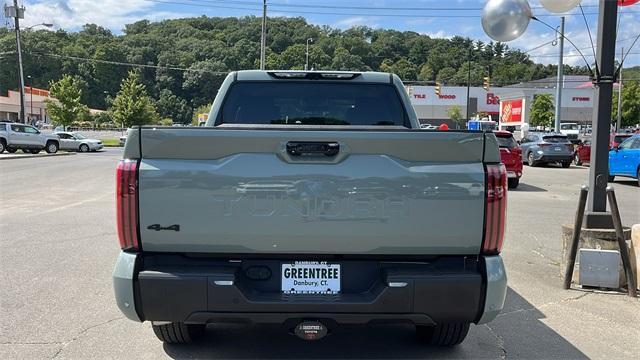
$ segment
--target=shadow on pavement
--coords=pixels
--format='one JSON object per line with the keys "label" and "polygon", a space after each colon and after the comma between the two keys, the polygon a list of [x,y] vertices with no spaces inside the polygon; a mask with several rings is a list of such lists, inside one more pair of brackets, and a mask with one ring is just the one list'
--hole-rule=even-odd
{"label": "shadow on pavement", "polygon": [[512,189],[508,190],[509,192],[513,191],[522,192],[547,192],[547,190],[536,186],[524,183],[520,183],[518,187],[516,189]]}
{"label": "shadow on pavement", "polygon": [[544,315],[514,291],[509,288],[503,316],[488,325],[472,326],[466,340],[459,346],[451,348],[441,348],[425,346],[416,340],[414,327],[410,325],[343,326],[338,328],[333,334],[316,342],[305,342],[290,334],[280,326],[270,325],[210,325],[204,337],[194,344],[184,345],[164,345],[164,349],[168,356],[178,359],[185,358],[208,358],[231,359],[257,358],[262,359],[290,359],[307,358],[318,359],[355,358],[362,359],[473,358],[498,358],[511,357],[534,358],[560,358],[564,359],[587,358],[583,353],[542,322]]}
{"label": "shadow on pavement", "polygon": [[638,182],[636,179],[632,178],[616,177],[614,184],[617,185],[627,186],[632,187],[638,187]]}

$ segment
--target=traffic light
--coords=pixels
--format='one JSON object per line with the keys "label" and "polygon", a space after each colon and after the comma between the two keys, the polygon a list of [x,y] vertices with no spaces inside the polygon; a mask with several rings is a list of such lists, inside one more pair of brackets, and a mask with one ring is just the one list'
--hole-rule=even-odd
{"label": "traffic light", "polygon": [[436,96],[440,96],[441,94],[441,84],[440,82],[436,82],[435,89],[434,89]]}
{"label": "traffic light", "polygon": [[488,76],[484,77],[483,88],[487,91],[489,90],[490,86],[490,78],[491,77]]}

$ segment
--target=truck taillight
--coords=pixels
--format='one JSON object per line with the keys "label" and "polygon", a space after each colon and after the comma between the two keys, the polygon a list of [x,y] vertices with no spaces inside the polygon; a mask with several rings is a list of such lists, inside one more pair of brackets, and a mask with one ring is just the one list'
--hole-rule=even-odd
{"label": "truck taillight", "polygon": [[494,165],[486,165],[486,189],[485,194],[486,198],[485,211],[485,229],[482,250],[482,254],[497,254],[501,251],[504,239],[507,198],[507,173],[504,164],[496,164]]}
{"label": "truck taillight", "polygon": [[122,250],[139,250],[138,219],[138,199],[137,182],[138,162],[134,160],[122,160],[117,164],[116,181],[116,206],[118,238]]}

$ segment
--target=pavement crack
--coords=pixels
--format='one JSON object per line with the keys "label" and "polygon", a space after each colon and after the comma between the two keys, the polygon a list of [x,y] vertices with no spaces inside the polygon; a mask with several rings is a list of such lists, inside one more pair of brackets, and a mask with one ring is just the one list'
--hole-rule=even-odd
{"label": "pavement crack", "polygon": [[517,313],[525,312],[542,309],[548,307],[567,302],[577,301],[593,293],[584,293],[577,296],[563,299],[562,300],[545,303],[538,306],[533,306],[529,308],[524,308],[518,309],[504,313],[500,313],[497,317],[501,317],[511,315]]}
{"label": "pavement crack", "polygon": [[491,335],[495,337],[498,343],[498,346],[502,352],[500,356],[501,359],[506,359],[507,357],[507,351],[505,347],[504,339],[495,332],[488,324],[484,324],[484,325],[488,330],[491,334]]}
{"label": "pavement crack", "polygon": [[67,341],[63,342],[56,342],[62,345],[56,352],[51,359],[55,359],[66,347],[78,339],[87,332],[92,329],[109,324],[118,320],[124,319],[124,316],[121,316],[96,324],[87,327],[79,331],[74,337]]}

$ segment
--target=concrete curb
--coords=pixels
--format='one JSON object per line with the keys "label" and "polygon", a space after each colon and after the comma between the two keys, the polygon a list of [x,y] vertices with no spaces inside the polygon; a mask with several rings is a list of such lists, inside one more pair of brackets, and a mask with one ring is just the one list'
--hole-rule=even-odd
{"label": "concrete curb", "polygon": [[8,156],[4,155],[0,155],[0,161],[5,160],[19,159],[34,158],[52,157],[57,156],[75,155],[77,153],[73,152],[58,152],[54,154],[34,154],[14,155],[10,155]]}

